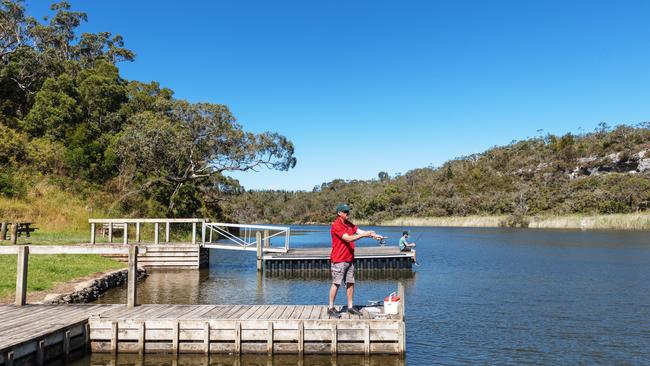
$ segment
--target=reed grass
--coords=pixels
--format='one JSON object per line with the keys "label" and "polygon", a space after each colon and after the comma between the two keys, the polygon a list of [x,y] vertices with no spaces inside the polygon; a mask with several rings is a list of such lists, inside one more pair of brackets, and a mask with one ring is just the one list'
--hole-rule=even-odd
{"label": "reed grass", "polygon": [[[529,217],[529,228],[568,229],[606,229],[629,230],[650,230],[650,212],[645,212],[622,214],[598,215],[586,215],[582,214],[551,216],[533,216]],[[402,217],[373,224],[385,226],[427,226],[450,227],[499,227],[501,222],[505,220],[507,216],[478,216],[456,217]],[[370,224],[367,222],[363,222],[359,220],[358,224]]]}

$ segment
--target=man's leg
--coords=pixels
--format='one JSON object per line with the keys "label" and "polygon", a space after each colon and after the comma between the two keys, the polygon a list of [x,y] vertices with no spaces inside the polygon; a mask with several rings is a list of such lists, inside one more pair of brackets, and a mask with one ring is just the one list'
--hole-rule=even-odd
{"label": "man's leg", "polygon": [[353,308],[354,288],[354,283],[347,283],[347,289],[346,289],[348,305],[348,309],[352,309]]}
{"label": "man's leg", "polygon": [[337,293],[339,286],[339,285],[333,283],[331,286],[329,294],[329,307],[330,309],[334,307],[334,304]]}

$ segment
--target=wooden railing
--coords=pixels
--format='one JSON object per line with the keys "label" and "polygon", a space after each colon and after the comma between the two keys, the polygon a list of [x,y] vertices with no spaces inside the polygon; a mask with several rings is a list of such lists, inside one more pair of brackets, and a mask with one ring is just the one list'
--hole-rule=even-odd
{"label": "wooden railing", "polygon": [[128,247],[118,246],[75,246],[71,245],[59,246],[32,245],[32,246],[21,245],[19,246],[0,246],[0,255],[5,254],[17,254],[17,269],[15,306],[22,306],[26,304],[28,273],[28,262],[30,254],[97,254],[101,255],[110,254],[128,254],[128,272],[127,307],[132,308],[137,305],[137,289],[136,285],[137,275],[137,257],[139,253],[145,253],[145,251],[141,252],[139,246],[133,245]]}
{"label": "wooden railing", "polygon": [[133,219],[121,218],[116,219],[90,219],[88,220],[91,225],[90,238],[91,245],[96,243],[96,234],[97,224],[104,224],[108,225],[108,242],[113,243],[113,225],[118,224],[122,226],[120,228],[123,232],[123,243],[128,245],[128,239],[129,225],[135,225],[135,242],[141,242],[141,226],[145,224],[154,224],[154,243],[159,245],[160,241],[159,233],[161,224],[165,224],[165,242],[170,242],[170,230],[171,224],[192,224],[191,243],[197,244],[197,224],[201,225],[201,242],[205,242],[205,231],[202,224],[210,220],[195,218],[178,218],[174,219],[164,218],[137,218]]}

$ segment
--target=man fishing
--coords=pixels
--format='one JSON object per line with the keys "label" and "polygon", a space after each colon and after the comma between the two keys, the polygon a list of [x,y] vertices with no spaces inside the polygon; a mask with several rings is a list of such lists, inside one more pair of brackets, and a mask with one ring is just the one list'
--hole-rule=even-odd
{"label": "man fishing", "polygon": [[410,243],[407,241],[409,237],[409,232],[407,231],[403,231],[403,234],[399,241],[399,248],[401,252],[413,252],[413,259],[415,266],[419,266],[416,259],[416,254],[413,248],[417,247],[415,242]]}
{"label": "man fishing", "polygon": [[340,318],[340,313],[334,308],[334,302],[339,288],[341,284],[345,283],[346,287],[347,301],[347,312],[354,315],[362,315],[359,311],[354,308],[353,303],[355,279],[354,278],[354,255],[355,241],[365,237],[370,237],[377,240],[383,239],[383,236],[377,234],[373,231],[369,231],[361,230],[349,220],[350,212],[350,207],[346,204],[339,204],[336,208],[336,217],[331,226],[332,249],[330,257],[331,263],[332,283],[329,294],[329,298],[328,315],[331,317]]}

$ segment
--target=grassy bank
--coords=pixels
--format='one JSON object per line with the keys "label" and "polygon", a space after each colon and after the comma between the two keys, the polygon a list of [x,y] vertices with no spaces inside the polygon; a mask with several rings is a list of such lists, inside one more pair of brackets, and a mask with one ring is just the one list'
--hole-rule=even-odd
{"label": "grassy bank", "polygon": [[[650,212],[641,212],[643,213],[603,215],[572,215],[550,216],[532,216],[527,218],[529,221],[529,228],[570,229],[608,229],[631,230],[650,230]],[[456,217],[429,217],[425,218],[413,217],[403,217],[385,221],[375,224],[386,226],[427,226],[450,227],[499,227],[501,223],[508,217],[504,215],[502,216],[478,216]],[[357,223],[366,225],[370,223],[360,221]]]}
{"label": "grassy bank", "polygon": [[[29,258],[28,281],[28,292],[49,290],[58,284],[64,282],[91,275],[95,273],[116,269],[124,268],[125,264],[114,260],[95,255],[34,255]],[[15,255],[0,255],[0,300],[5,300],[9,297],[12,297],[15,292],[16,269],[17,259]]]}

